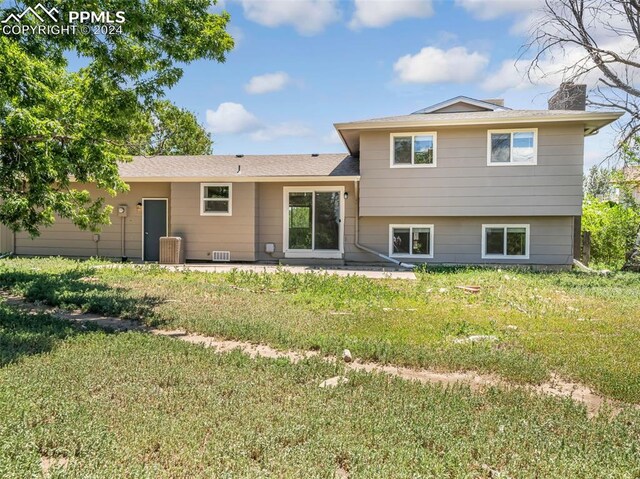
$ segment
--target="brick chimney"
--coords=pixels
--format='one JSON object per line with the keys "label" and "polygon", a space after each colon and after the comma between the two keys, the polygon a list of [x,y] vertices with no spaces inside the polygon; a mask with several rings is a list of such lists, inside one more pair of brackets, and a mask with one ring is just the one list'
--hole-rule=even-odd
{"label": "brick chimney", "polygon": [[548,101],[548,110],[577,110],[584,111],[586,108],[586,84],[561,83],[560,87],[552,97]]}

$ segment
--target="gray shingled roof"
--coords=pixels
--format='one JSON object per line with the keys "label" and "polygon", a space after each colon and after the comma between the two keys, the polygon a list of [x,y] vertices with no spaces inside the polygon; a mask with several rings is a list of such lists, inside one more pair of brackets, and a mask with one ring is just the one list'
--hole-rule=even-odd
{"label": "gray shingled roof", "polygon": [[136,178],[203,178],[210,177],[214,178],[263,177],[327,177],[359,176],[359,163],[357,159],[345,154],[321,154],[317,156],[297,154],[298,155],[247,155],[240,157],[229,155],[175,156],[134,157],[133,161],[119,164],[120,176],[125,179]]}
{"label": "gray shingled roof", "polygon": [[524,118],[545,118],[560,117],[570,115],[578,118],[582,116],[587,117],[599,113],[612,113],[604,111],[550,110],[497,110],[495,111],[483,111],[448,113],[440,113],[436,112],[428,113],[416,113],[405,115],[385,117],[355,121],[344,123],[345,126],[351,123],[357,124],[366,123],[385,123],[389,122],[408,123],[417,122],[428,124],[431,122],[438,123],[460,120],[484,120],[488,119],[505,120]]}

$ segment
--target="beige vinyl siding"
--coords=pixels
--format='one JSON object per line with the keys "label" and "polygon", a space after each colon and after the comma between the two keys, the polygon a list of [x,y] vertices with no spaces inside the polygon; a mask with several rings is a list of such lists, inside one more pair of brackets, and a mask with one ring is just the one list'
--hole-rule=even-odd
{"label": "beige vinyl siding", "polygon": [[[487,127],[452,127],[435,129],[438,136],[437,152],[438,162],[436,168],[390,168],[390,131],[362,132],[360,142],[361,197],[360,216],[453,216],[494,215],[500,216],[541,215],[558,216],[581,214],[583,157],[583,126],[552,125],[530,125],[538,129],[538,152],[537,165],[512,165],[496,167],[487,165]],[[509,128],[508,124],[490,128]],[[420,130],[410,128],[407,132]],[[528,126],[518,125],[520,129]]]}
{"label": "beige vinyl siding", "polygon": [[9,228],[2,224],[0,224],[0,253],[7,253],[13,251],[13,233]]}
{"label": "beige vinyl siding", "polygon": [[185,249],[185,259],[190,260],[211,260],[211,251],[231,251],[231,261],[255,261],[255,195],[256,183],[232,183],[232,216],[201,216],[200,211],[200,193],[201,183],[171,183],[171,218],[172,234],[183,238]]}
{"label": "beige vinyl siding", "polygon": [[[354,252],[356,203],[353,182],[337,182],[305,183],[294,182],[290,183],[257,183],[257,209],[256,214],[258,226],[257,241],[257,260],[274,260],[283,258],[283,191],[284,187],[305,186],[343,186],[350,197],[343,199],[345,207],[344,242],[345,256]],[[276,252],[272,254],[265,253],[265,243],[274,243]]]}
{"label": "beige vinyl siding", "polygon": [[[572,264],[573,217],[502,217],[495,216],[491,217],[402,217],[368,217],[360,218],[360,243],[384,254],[389,253],[389,224],[434,224],[434,255],[432,259],[417,259],[416,262],[458,264],[497,263],[510,264],[567,265]],[[530,224],[530,244],[529,259],[482,259],[482,224]],[[346,260],[359,261],[372,261],[372,255],[358,252],[347,256]],[[403,258],[404,261],[411,262],[411,258]]]}
{"label": "beige vinyl siding", "polygon": [[67,219],[57,218],[55,223],[51,227],[42,229],[40,236],[32,239],[27,232],[20,232],[16,234],[16,242],[15,253],[22,255],[58,255],[74,257],[88,257],[97,255],[107,257],[122,257],[121,242],[122,220],[117,215],[117,205],[123,204],[128,206],[128,216],[125,220],[125,255],[132,259],[140,259],[142,252],[142,212],[137,209],[136,205],[144,198],[170,198],[170,183],[130,183],[130,192],[122,193],[114,198],[98,190],[92,185],[77,186],[88,190],[95,199],[100,196],[105,197],[107,204],[114,205],[114,210],[111,215],[111,224],[104,226],[99,234],[101,239],[97,244],[93,240],[93,232],[80,230]]}

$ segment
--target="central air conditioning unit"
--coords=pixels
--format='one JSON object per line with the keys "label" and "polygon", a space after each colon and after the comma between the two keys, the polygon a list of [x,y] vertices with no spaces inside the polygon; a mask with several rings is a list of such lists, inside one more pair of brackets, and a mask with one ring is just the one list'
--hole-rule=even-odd
{"label": "central air conditioning unit", "polygon": [[216,262],[230,262],[231,260],[231,256],[230,251],[212,251],[211,254],[211,261]]}
{"label": "central air conditioning unit", "polygon": [[161,237],[159,243],[159,264],[179,264],[183,263],[183,242],[181,237]]}

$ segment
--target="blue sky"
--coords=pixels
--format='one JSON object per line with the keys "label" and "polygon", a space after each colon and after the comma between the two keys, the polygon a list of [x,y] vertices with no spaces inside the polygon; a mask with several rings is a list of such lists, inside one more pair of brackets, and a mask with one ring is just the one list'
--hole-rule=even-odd
{"label": "blue sky", "polygon": [[[540,11],[544,0],[219,0],[212,12],[228,11],[231,15],[229,31],[236,41],[236,48],[229,53],[226,62],[200,61],[184,66],[184,77],[166,96],[175,103],[194,112],[214,138],[214,154],[249,154],[346,152],[332,125],[336,122],[405,114],[461,94],[480,99],[503,98],[507,107],[526,109],[544,109],[548,98],[563,80],[557,68],[573,64],[584,55],[579,49],[569,50],[560,57],[543,58],[542,64],[549,75],[537,78],[534,85],[524,75],[534,51],[523,50],[533,26],[544,24]],[[585,169],[600,162],[612,152],[616,137],[614,129],[607,126],[596,136],[585,139]],[[600,45],[616,50],[625,43],[607,29],[594,30]],[[584,80],[593,88],[598,80],[596,71]],[[83,62],[70,58],[72,69]]]}
{"label": "blue sky", "polygon": [[[507,106],[514,108],[546,108],[547,98],[559,82],[558,78],[543,79],[539,85],[531,85],[514,66],[527,39],[528,28],[538,20],[536,11],[542,0],[224,0],[215,9],[225,9],[231,13],[230,33],[236,38],[237,46],[228,56],[227,63],[199,62],[186,66],[183,80],[167,94],[170,99],[194,112],[213,134],[215,154],[246,154],[340,152],[345,150],[333,131],[332,123],[374,117],[405,114],[460,94],[478,98],[504,98]],[[586,141],[585,157],[587,166],[600,161],[609,150],[613,140],[612,130],[608,129]]]}

